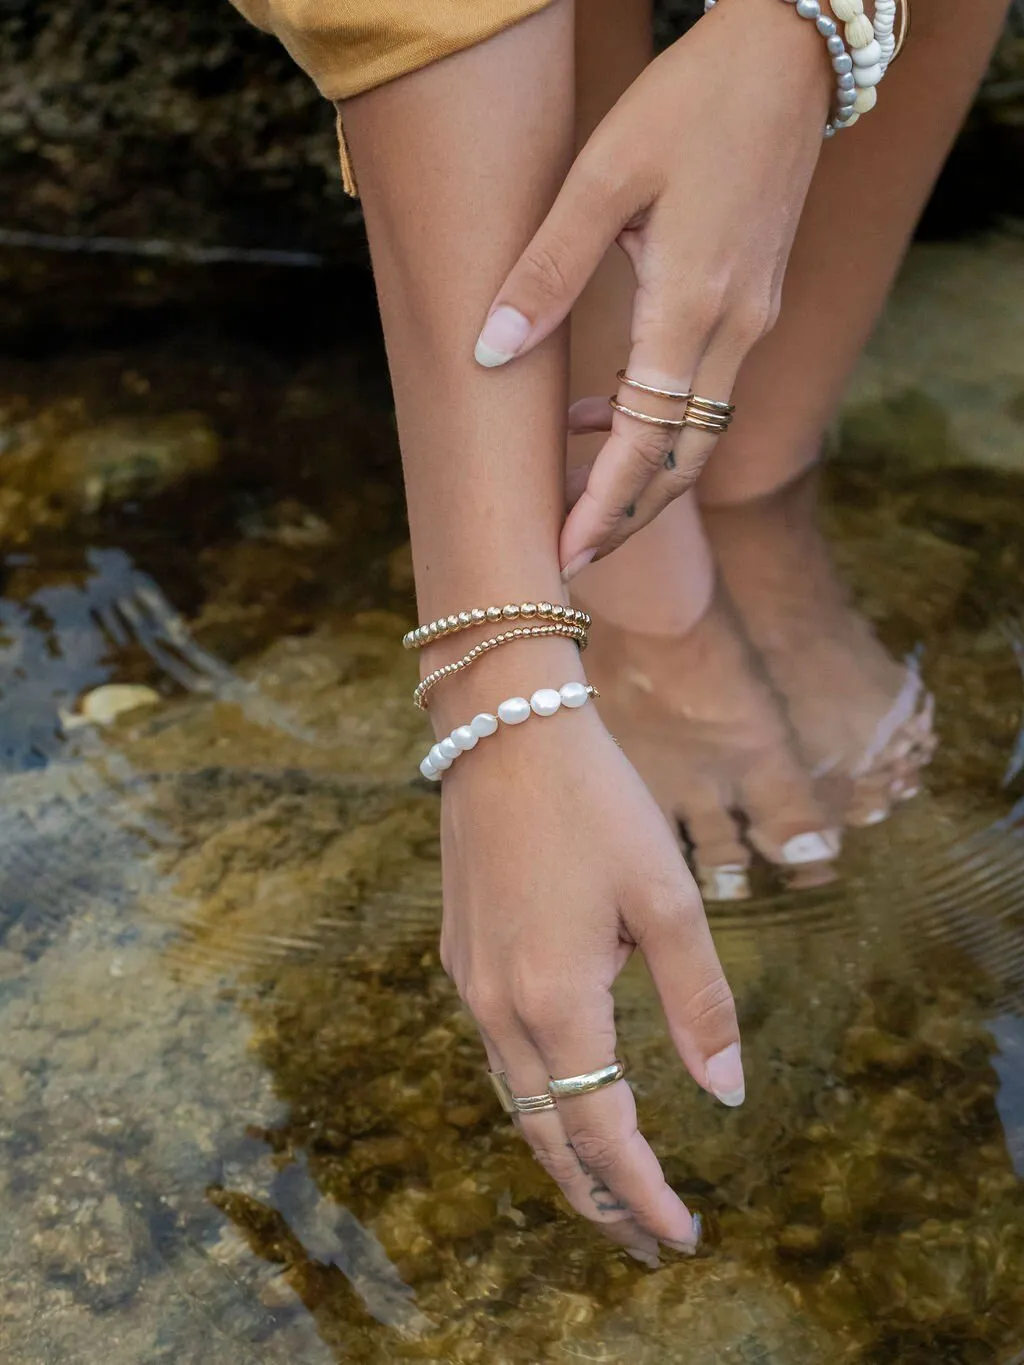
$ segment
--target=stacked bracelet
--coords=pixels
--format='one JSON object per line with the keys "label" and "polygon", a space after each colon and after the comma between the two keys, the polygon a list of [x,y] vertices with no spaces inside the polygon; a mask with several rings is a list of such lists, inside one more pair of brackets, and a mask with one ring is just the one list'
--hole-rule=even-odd
{"label": "stacked bracelet", "polygon": [[496,714],[480,713],[467,724],[457,727],[446,737],[433,746],[420,764],[420,771],[427,780],[439,781],[442,773],[448,769],[460,754],[475,747],[480,740],[496,733],[501,722],[508,727],[521,724],[533,715],[544,717],[552,716],[563,707],[574,710],[583,706],[593,697],[598,695],[594,687],[574,680],[557,689],[543,688],[535,691],[529,699],[519,696],[506,699],[497,708]]}
{"label": "stacked bracelet", "polygon": [[552,624],[537,626],[518,627],[481,642],[461,658],[440,667],[424,677],[413,692],[413,703],[421,709],[426,709],[426,698],[431,689],[442,680],[469,667],[487,652],[506,644],[523,639],[551,637],[564,637],[576,642],[581,651],[587,647],[589,640],[588,624],[557,622]]}
{"label": "stacked bracelet", "polygon": [[407,633],[403,638],[403,648],[418,649],[447,636],[476,626],[520,619],[536,619],[582,625],[589,628],[592,619],[586,612],[559,604],[526,602],[466,611],[440,618]]}

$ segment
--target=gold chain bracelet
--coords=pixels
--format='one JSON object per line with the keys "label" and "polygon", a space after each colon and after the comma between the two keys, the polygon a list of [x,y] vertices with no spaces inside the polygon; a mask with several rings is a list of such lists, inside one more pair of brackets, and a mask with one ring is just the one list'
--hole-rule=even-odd
{"label": "gold chain bracelet", "polygon": [[558,636],[574,640],[582,652],[589,642],[589,631],[587,625],[575,621],[571,623],[561,622],[542,626],[522,627],[503,633],[481,642],[460,659],[440,667],[424,677],[414,691],[413,698],[415,705],[421,709],[426,709],[426,698],[431,689],[442,680],[464,670],[470,666],[486,653],[503,645],[524,639]]}
{"label": "gold chain bracelet", "polygon": [[466,611],[440,618],[408,632],[403,638],[403,648],[418,649],[447,636],[479,625],[496,624],[503,621],[539,619],[564,624],[577,624],[590,628],[591,619],[587,612],[560,604],[524,602],[520,604],[513,603]]}

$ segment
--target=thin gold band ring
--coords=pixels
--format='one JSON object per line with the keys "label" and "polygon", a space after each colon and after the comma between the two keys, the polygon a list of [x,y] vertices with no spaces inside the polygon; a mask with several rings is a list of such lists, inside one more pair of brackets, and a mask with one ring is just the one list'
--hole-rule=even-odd
{"label": "thin gold band ring", "polygon": [[619,1060],[615,1060],[612,1064],[594,1071],[565,1078],[552,1078],[548,1084],[548,1091],[554,1098],[566,1098],[586,1094],[613,1085],[623,1078],[625,1073],[625,1065]]}
{"label": "thin gold band ring", "polygon": [[686,424],[685,418],[675,419],[656,417],[633,409],[622,404],[614,397],[609,397],[608,402],[614,410],[643,423],[671,430],[681,430]]}
{"label": "thin gold band ring", "polygon": [[630,377],[625,370],[619,370],[616,376],[620,383],[640,392],[670,400],[689,401],[693,396],[692,391],[680,392],[664,389],[643,383]]}

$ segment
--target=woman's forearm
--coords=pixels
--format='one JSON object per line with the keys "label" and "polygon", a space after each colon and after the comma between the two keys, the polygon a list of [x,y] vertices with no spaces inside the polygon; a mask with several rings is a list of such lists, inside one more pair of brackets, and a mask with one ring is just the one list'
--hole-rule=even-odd
{"label": "woman's forearm", "polygon": [[[566,173],[574,143],[572,0],[562,0],[489,41],[350,102],[342,112],[364,203],[396,403],[405,474],[420,617],[513,600],[564,600],[556,553],[563,516],[567,346],[563,328],[520,365],[487,371],[474,361],[474,343],[497,286],[546,213]],[[574,648],[568,641],[532,642],[496,650],[454,683],[438,689],[431,710],[444,715],[457,692],[459,713],[527,687],[563,682],[578,672]],[[482,635],[474,632],[423,651],[424,671],[454,656]]]}

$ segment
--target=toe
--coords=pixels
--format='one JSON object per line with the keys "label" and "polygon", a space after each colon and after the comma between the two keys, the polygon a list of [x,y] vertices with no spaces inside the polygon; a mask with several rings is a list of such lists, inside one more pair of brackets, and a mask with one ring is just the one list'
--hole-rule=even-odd
{"label": "toe", "polygon": [[764,857],[781,868],[802,869],[831,864],[840,853],[841,832],[832,826],[814,791],[812,779],[789,749],[781,748],[750,769],[743,783],[741,793],[742,807],[749,820],[748,839]]}
{"label": "toe", "polygon": [[692,862],[705,899],[716,901],[747,900],[751,894],[747,871],[751,854],[743,842],[736,822],[729,810],[726,793],[715,783],[706,779],[690,783],[684,802],[678,804],[677,814],[686,840],[690,847]]}

